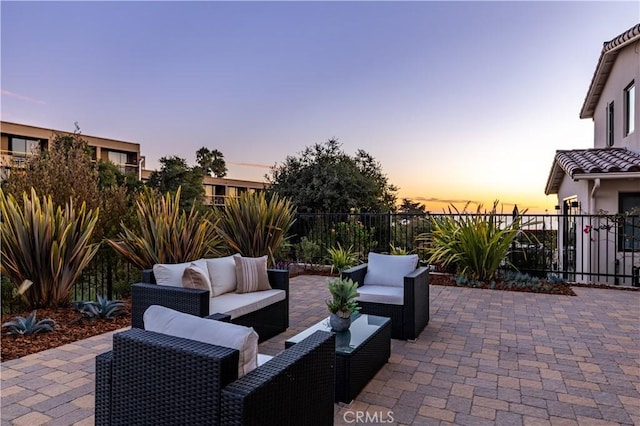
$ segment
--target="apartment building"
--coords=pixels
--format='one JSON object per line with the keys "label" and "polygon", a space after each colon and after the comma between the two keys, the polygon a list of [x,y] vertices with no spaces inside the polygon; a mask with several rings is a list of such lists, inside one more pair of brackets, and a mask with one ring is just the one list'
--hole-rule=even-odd
{"label": "apartment building", "polygon": [[[11,167],[19,166],[29,155],[38,150],[46,149],[57,133],[67,135],[72,133],[63,131],[4,121],[0,121],[1,144],[0,149],[0,181],[10,172]],[[122,172],[136,174],[140,180],[146,181],[153,171],[144,169],[144,163],[145,157],[140,154],[141,148],[139,143],[122,141],[82,134],[82,138],[87,141],[92,150],[93,160],[109,160],[118,166]],[[203,182],[205,190],[205,204],[223,206],[229,198],[240,196],[243,192],[252,192],[264,190],[265,184],[261,182],[205,176]]]}
{"label": "apartment building", "polygon": [[[47,149],[56,134],[69,135],[73,133],[63,131],[16,123],[0,121],[0,179],[5,177],[12,167],[19,166],[30,155],[39,150]],[[87,141],[92,150],[93,160],[109,160],[119,167],[122,172],[136,174],[140,179],[140,172],[144,164],[144,157],[140,155],[140,144],[82,134],[82,138]]]}
{"label": "apartment building", "polygon": [[[262,182],[223,178],[217,178],[209,176],[205,176],[203,180],[203,184],[205,191],[205,198],[204,203],[208,205],[224,206],[228,199],[237,197],[246,192],[258,192],[264,190],[266,184]],[[142,180],[147,181],[153,170],[142,170]]]}

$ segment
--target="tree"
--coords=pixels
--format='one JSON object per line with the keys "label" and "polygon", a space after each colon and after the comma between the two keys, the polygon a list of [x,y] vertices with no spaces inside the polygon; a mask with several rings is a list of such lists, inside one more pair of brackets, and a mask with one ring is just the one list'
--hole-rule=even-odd
{"label": "tree", "polygon": [[63,206],[68,203],[71,198],[77,206],[86,201],[88,209],[94,209],[99,206],[100,202],[98,195],[98,173],[96,165],[92,161],[88,144],[78,132],[71,135],[54,134],[48,149],[35,153],[26,160],[23,167],[17,166],[12,168],[9,177],[2,185],[6,192],[14,194],[18,198],[22,198],[23,193],[29,193],[32,186],[36,191],[37,195],[41,197],[51,196],[55,206]]}
{"label": "tree", "polygon": [[398,211],[402,213],[413,214],[424,214],[426,209],[424,205],[418,202],[414,202],[408,198],[403,198],[400,206],[399,207]]}
{"label": "tree", "polygon": [[395,205],[397,188],[389,183],[387,178],[382,171],[381,165],[367,152],[359,150],[353,158],[341,150],[341,146],[336,139],[331,139],[323,144],[319,143],[304,149],[299,156],[287,156],[284,163],[275,166],[266,178],[270,185],[268,189],[270,193],[276,193],[293,201],[299,212],[347,212],[353,209],[366,212],[390,211]]}
{"label": "tree", "polygon": [[221,178],[226,176],[227,172],[226,163],[221,152],[216,149],[210,151],[207,147],[202,147],[196,151],[196,161],[202,171],[203,175],[207,175]]}
{"label": "tree", "polygon": [[161,166],[160,170],[152,172],[146,185],[155,189],[160,193],[165,195],[168,191],[171,195],[175,195],[179,187],[182,187],[182,195],[180,199],[180,203],[181,207],[188,210],[193,206],[202,205],[205,194],[203,184],[203,176],[200,167],[189,167],[185,159],[175,156],[163,157],[159,160]]}

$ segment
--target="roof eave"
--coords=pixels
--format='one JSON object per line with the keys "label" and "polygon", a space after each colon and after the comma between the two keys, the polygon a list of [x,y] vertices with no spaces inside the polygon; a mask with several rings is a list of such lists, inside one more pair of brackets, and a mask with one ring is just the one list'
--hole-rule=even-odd
{"label": "roof eave", "polygon": [[590,173],[584,173],[576,174],[571,178],[575,181],[581,180],[602,179],[640,179],[640,171],[635,172],[612,172]]}
{"label": "roof eave", "polygon": [[607,80],[611,69],[617,57],[619,50],[627,46],[640,40],[640,24],[637,24],[608,42],[604,43],[599,59],[580,113],[580,119],[593,118],[594,111]]}

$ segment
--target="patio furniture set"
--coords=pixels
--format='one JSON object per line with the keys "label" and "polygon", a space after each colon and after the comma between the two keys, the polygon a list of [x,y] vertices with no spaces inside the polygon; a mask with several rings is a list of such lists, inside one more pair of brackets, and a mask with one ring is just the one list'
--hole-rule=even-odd
{"label": "patio furniture set", "polygon": [[266,258],[244,258],[237,256],[173,265],[157,265],[142,274],[143,282],[132,286],[132,329],[114,335],[112,350],[96,357],[96,425],[165,424],[204,424],[245,425],[272,424],[333,424],[334,402],[350,403],[390,358],[390,338],[409,340],[416,339],[429,320],[429,289],[427,268],[417,267],[417,256],[393,256],[369,254],[369,263],[343,272],[342,276],[358,282],[360,313],[354,314],[349,331],[333,332],[327,318],[288,339],[282,352],[274,357],[258,354],[258,343],[285,331],[288,327],[289,275],[285,270],[266,270]]}

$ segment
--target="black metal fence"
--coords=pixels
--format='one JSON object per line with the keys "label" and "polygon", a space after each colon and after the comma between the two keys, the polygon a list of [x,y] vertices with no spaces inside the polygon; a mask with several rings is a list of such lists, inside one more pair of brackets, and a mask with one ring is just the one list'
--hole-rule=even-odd
{"label": "black metal fence", "polygon": [[[512,246],[509,258],[505,259],[504,266],[513,265],[518,271],[541,277],[555,275],[569,281],[640,286],[640,217],[619,215],[522,215],[520,231]],[[369,252],[388,253],[398,249],[416,253],[426,263],[432,220],[450,215],[443,214],[363,213],[323,214],[299,214],[290,232],[291,238],[290,260],[306,263],[329,264],[327,250],[338,245],[356,251],[364,263]],[[73,287],[72,300],[95,300],[97,294],[112,299],[129,295],[131,284],[139,280],[141,272],[108,247],[103,247]],[[515,219],[511,214],[499,215],[498,223],[508,225]]]}
{"label": "black metal fence", "polygon": [[[521,272],[541,277],[552,274],[570,281],[640,286],[640,217],[620,215],[527,215],[519,215],[521,223],[520,230],[504,263],[504,267],[510,264]],[[338,245],[356,251],[362,261],[366,261],[367,254],[371,251],[383,253],[401,249],[419,254],[426,263],[432,220],[452,215],[442,214],[412,214],[396,213],[374,214],[323,214],[299,214],[291,231],[292,257],[299,262],[310,263],[327,263],[328,257],[327,250]],[[513,222],[514,216],[510,214],[498,215],[498,223],[506,226]]]}
{"label": "black metal fence", "polygon": [[76,301],[81,301],[96,300],[98,294],[111,300],[120,298],[130,295],[130,285],[140,280],[140,270],[129,263],[121,256],[116,254],[110,247],[105,246],[100,248],[97,254],[89,265],[83,272],[74,285],[71,296],[71,300]]}

